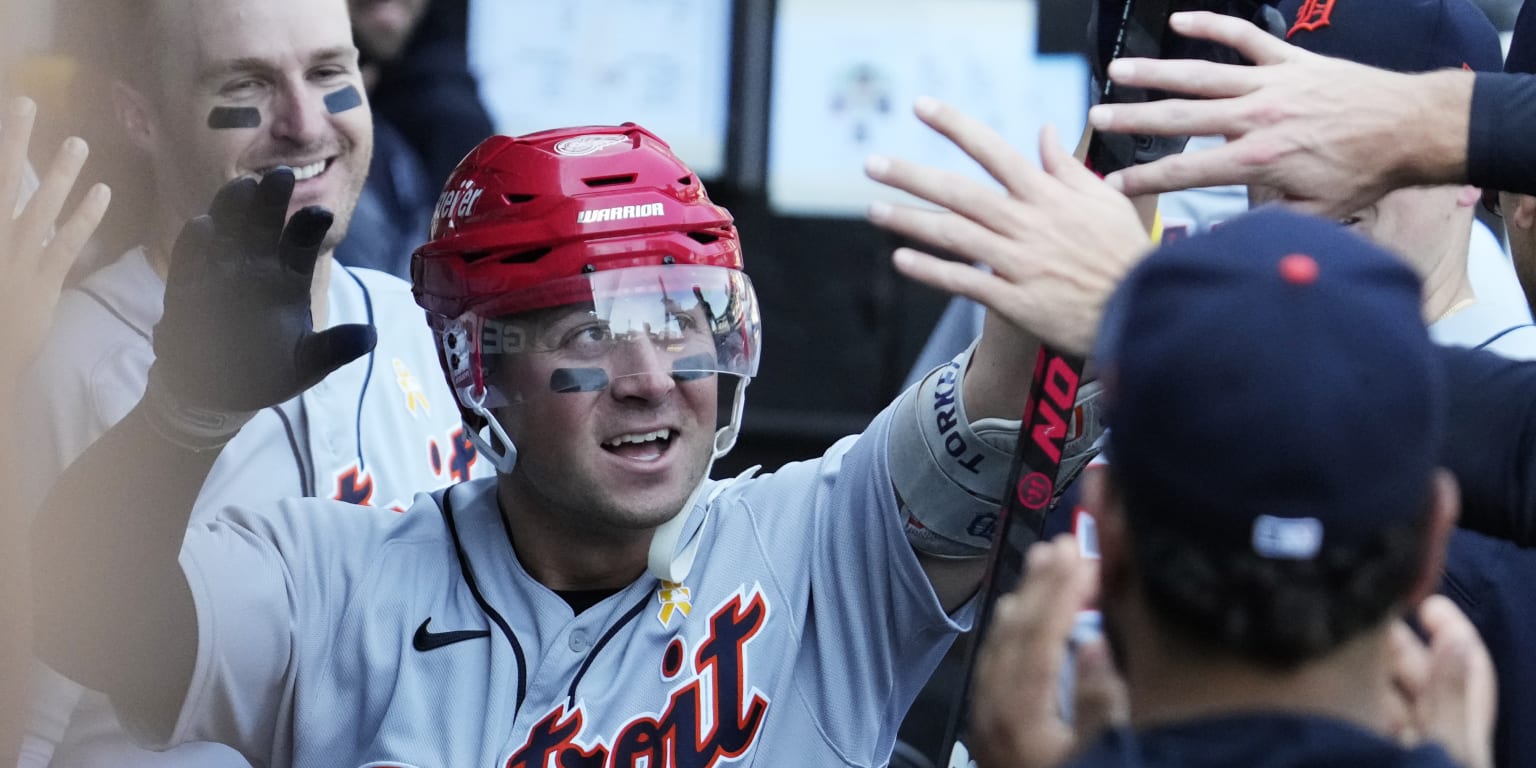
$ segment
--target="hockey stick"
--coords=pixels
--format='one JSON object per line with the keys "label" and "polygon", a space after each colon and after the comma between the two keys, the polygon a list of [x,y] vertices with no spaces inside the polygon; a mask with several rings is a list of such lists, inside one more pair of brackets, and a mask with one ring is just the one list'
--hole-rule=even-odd
{"label": "hockey stick", "polygon": [[[1087,461],[1075,463],[1071,476],[1061,476],[1062,456],[1077,398],[1084,360],[1042,345],[1038,353],[1007,488],[998,515],[988,565],[979,588],[981,601],[959,696],[952,711],[944,743],[951,745],[947,758],[949,768],[974,768],[966,742],[969,722],[971,685],[979,646],[989,626],[997,598],[1015,589],[1023,573],[1024,559],[1029,547],[1042,537],[1048,513]],[[1097,44],[1111,43],[1108,57],[1094,57],[1104,63],[1123,56],[1161,56],[1165,49],[1168,15],[1180,6],[1179,0],[1121,0],[1111,41],[1099,39]],[[1094,133],[1081,160],[1101,175],[1182,150],[1185,140]],[[1161,95],[1141,90],[1116,88],[1099,67],[1099,103],[1119,103],[1152,100]]]}
{"label": "hockey stick", "polygon": [[[947,758],[949,768],[975,768],[965,741],[968,734],[971,686],[979,646],[990,624],[996,599],[1015,589],[1022,575],[1026,552],[1044,533],[1048,514],[1090,457],[1075,458],[1066,477],[1061,474],[1063,453],[1077,399],[1084,361],[1043,346],[1039,351],[1007,487],[999,511],[988,566],[979,588],[980,606],[965,666],[965,677],[947,729],[945,743],[951,745]],[[1247,19],[1281,37],[1286,27],[1272,0],[1098,0],[1097,13],[1112,13],[1094,26],[1092,55],[1101,103],[1126,103],[1163,99],[1165,93],[1115,86],[1106,75],[1107,63],[1120,57],[1196,58],[1235,63],[1243,60],[1234,51],[1214,44],[1169,34],[1168,17],[1173,12],[1191,10],[1215,11]],[[1156,137],[1093,133],[1081,159],[1101,175],[1182,151],[1188,137]]]}

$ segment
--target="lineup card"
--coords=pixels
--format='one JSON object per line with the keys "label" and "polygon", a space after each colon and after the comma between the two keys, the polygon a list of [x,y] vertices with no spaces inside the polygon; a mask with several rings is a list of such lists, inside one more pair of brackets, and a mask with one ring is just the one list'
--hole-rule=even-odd
{"label": "lineup card", "polygon": [[470,0],[468,58],[484,104],[498,133],[516,135],[563,126],[636,122],[665,139],[680,158],[704,178],[718,177],[724,170],[730,74],[731,0]]}
{"label": "lineup card", "polygon": [[864,177],[863,159],[875,152],[946,168],[983,181],[989,177],[957,148],[922,124],[910,112],[913,101],[924,94],[942,99],[988,123],[1028,157],[1037,158],[1037,133],[1046,122],[1056,126],[1064,144],[1073,145],[1084,124],[1089,99],[1087,62],[1077,55],[1039,56],[1036,52],[1037,8],[1036,0],[886,0],[877,4],[862,0],[778,0],[775,32],[767,181],[770,206],[781,215],[862,216],[873,199],[915,202]]}

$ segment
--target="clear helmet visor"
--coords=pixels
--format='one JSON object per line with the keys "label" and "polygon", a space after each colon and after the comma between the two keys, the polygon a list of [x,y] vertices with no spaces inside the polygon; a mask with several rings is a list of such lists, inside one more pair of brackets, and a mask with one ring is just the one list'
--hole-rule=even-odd
{"label": "clear helmet visor", "polygon": [[548,393],[569,394],[604,391],[624,377],[669,377],[676,382],[689,382],[724,374],[749,378],[755,375],[759,356],[760,316],[751,283],[741,271],[711,266],[671,265],[618,269],[572,277],[506,296],[498,305],[503,308],[534,306],[538,309],[481,314],[480,340],[485,408],[515,406]]}

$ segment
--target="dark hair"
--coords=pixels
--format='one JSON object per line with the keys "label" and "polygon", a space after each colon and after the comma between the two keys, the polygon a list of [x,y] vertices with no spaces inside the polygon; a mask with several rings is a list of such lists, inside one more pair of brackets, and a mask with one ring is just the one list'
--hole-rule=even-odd
{"label": "dark hair", "polygon": [[1314,560],[1281,560],[1262,557],[1250,550],[1210,544],[1184,532],[1155,524],[1155,514],[1133,512],[1133,501],[1125,500],[1130,553],[1151,615],[1188,643],[1278,669],[1287,669],[1326,654],[1382,622],[1393,609],[1400,606],[1419,577],[1428,541],[1427,513],[1416,517],[1413,523],[1382,530],[1374,540],[1363,546],[1325,546]]}

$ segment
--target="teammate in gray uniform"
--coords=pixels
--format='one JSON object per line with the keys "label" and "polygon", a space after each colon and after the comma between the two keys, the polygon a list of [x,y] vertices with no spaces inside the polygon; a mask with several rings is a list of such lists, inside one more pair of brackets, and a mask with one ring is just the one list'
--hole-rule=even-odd
{"label": "teammate in gray uniform", "polygon": [[[127,413],[143,394],[154,357],[151,334],[161,315],[171,246],[182,221],[201,210],[212,193],[232,178],[290,165],[299,178],[292,206],[323,204],[337,213],[312,284],[316,325],[372,323],[381,341],[372,354],[338,370],[308,390],[259,412],[234,439],[206,480],[190,520],[209,523],[224,506],[299,496],[315,496],[404,510],[417,491],[435,489],[486,470],[464,434],[451,394],[437,372],[435,347],[405,282],[376,271],[345,268],[331,259],[368,170],[372,131],[344,1],[246,3],[233,0],[159,0],[144,5],[118,34],[139,44],[138,59],[119,59],[121,131],[151,159],[157,218],[144,224],[141,244],[64,294],[40,356],[21,392],[23,499],[34,505],[75,457]],[[23,765],[84,766],[245,766],[247,762],[228,748],[203,744],[158,755],[135,747],[115,722],[106,699],[39,669],[37,705]],[[124,2],[97,11],[128,10]]]}
{"label": "teammate in gray uniform", "polygon": [[[975,517],[994,513],[1009,454],[1018,426],[996,418],[1019,413],[1034,349],[1006,324],[989,325],[974,348],[899,398],[862,433],[766,477],[707,480],[710,461],[730,448],[759,347],[759,313],[728,212],[710,203],[696,176],[643,128],[621,125],[489,139],[451,177],[413,271],[462,410],[500,475],[419,497],[405,516],[312,499],[228,508],[214,523],[185,529],[191,494],[243,417],[366,350],[372,334],[355,325],[308,333],[304,281],[329,215],[306,207],[286,224],[285,174],[230,185],[183,234],[168,291],[203,300],[169,306],[155,334],[157,357],[144,401],[69,468],[37,533],[41,604],[68,600],[71,610],[38,617],[54,661],[109,689],[145,740],[158,746],[205,738],[231,744],[262,765],[346,766],[753,765],[884,765],[906,706],[957,632],[964,630],[987,544]],[[111,556],[84,562],[47,556],[110,543]],[[119,648],[119,665],[92,667],[91,646]],[[515,466],[502,445],[516,441]],[[156,622],[125,621],[153,611]]]}

